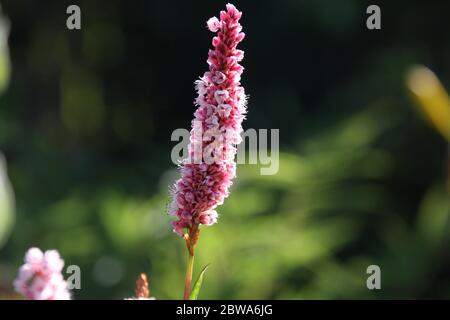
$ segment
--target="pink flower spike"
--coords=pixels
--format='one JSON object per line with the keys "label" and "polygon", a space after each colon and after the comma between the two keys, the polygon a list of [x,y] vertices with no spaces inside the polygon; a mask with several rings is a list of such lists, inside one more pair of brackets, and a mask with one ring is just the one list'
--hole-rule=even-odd
{"label": "pink flower spike", "polygon": [[212,32],[217,32],[220,28],[220,24],[219,20],[215,17],[211,17],[207,22],[207,25],[208,29]]}
{"label": "pink flower spike", "polygon": [[64,265],[64,261],[60,257],[59,253],[55,250],[50,250],[43,253],[39,248],[30,248],[25,255],[24,263],[19,270],[19,274],[14,283],[16,291],[21,294],[26,298],[30,300],[70,300],[71,298],[67,285],[61,273]]}
{"label": "pink flower spike", "polygon": [[[172,191],[172,203],[168,206],[169,214],[177,217],[177,220],[172,222],[173,231],[184,237],[189,243],[190,250],[194,247],[198,237],[198,228],[200,224],[211,225],[217,222],[218,215],[215,209],[224,202],[236,171],[235,157],[237,150],[236,145],[241,141],[242,123],[246,109],[246,97],[244,89],[240,83],[243,68],[239,63],[243,58],[245,52],[237,49],[237,45],[244,37],[239,20],[242,14],[231,4],[226,4],[226,10],[220,12],[220,20],[215,17],[208,19],[207,24],[209,30],[217,33],[213,38],[213,49],[209,50],[207,62],[210,69],[195,83],[198,96],[195,101],[197,108],[194,114],[189,147],[189,157],[181,163],[181,179],[176,182]],[[200,162],[196,151],[199,144],[201,151]]]}
{"label": "pink flower spike", "polygon": [[211,225],[216,223],[217,221],[218,215],[216,211],[214,210],[211,210],[204,212],[199,216],[199,220],[202,224],[207,225]]}

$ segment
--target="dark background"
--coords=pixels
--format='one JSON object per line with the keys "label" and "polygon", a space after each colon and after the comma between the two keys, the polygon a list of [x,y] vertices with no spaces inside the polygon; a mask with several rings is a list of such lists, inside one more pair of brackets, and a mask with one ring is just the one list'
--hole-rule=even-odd
{"label": "dark background", "polygon": [[[216,227],[204,228],[197,252],[196,273],[204,264],[211,263],[200,298],[208,299],[401,298],[442,298],[450,296],[450,255],[447,250],[449,202],[445,187],[447,142],[417,113],[406,91],[405,76],[411,65],[424,64],[436,73],[446,88],[450,88],[450,3],[443,1],[385,1],[285,0],[281,1],[234,1],[243,14],[242,22],[246,38],[240,47],[245,51],[243,84],[250,97],[245,128],[280,128],[280,172],[275,176],[261,176],[256,165],[241,165],[229,199],[218,211],[222,215]],[[82,271],[82,290],[75,291],[75,298],[121,298],[132,295],[135,277],[142,271],[149,273],[151,291],[158,299],[182,297],[185,256],[184,242],[171,232],[165,207],[168,201],[168,187],[177,176],[176,166],[170,160],[172,130],[189,126],[194,110],[194,80],[204,73],[212,36],[205,26],[206,20],[223,9],[226,2],[214,1],[1,1],[3,12],[10,22],[9,53],[12,62],[9,85],[0,98],[0,148],[5,156],[16,201],[15,224],[0,250],[0,288],[7,295],[28,246],[59,249],[67,264],[78,264]],[[66,6],[76,3],[82,8],[82,30],[73,32],[66,29]],[[366,268],[373,263],[382,269],[382,291],[369,291],[366,287]],[[370,4],[379,4],[382,14],[382,29],[371,31],[366,28],[366,8]]]}

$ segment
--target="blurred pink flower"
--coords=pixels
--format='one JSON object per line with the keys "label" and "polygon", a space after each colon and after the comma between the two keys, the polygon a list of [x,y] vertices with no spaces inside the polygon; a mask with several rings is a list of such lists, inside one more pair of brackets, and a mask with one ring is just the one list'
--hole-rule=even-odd
{"label": "blurred pink flower", "polygon": [[[198,96],[195,102],[198,107],[194,115],[189,147],[189,157],[181,163],[181,178],[176,182],[172,191],[173,200],[169,208],[169,214],[179,218],[172,223],[175,232],[181,235],[185,234],[184,229],[189,229],[190,233],[197,230],[198,224],[211,225],[217,222],[218,215],[214,209],[221,204],[228,195],[228,191],[236,172],[235,156],[237,151],[236,145],[241,142],[242,122],[245,117],[246,109],[246,96],[240,81],[243,68],[239,63],[243,58],[244,52],[235,48],[245,38],[240,23],[241,13],[231,4],[226,4],[226,10],[220,12],[220,20],[215,17],[209,19],[207,23],[208,29],[213,32],[218,32],[212,42],[214,49],[209,51],[207,62],[210,68],[200,79],[195,82]],[[200,149],[201,155],[197,154]]]}
{"label": "blurred pink flower", "polygon": [[25,255],[24,263],[19,270],[19,274],[14,283],[16,291],[21,294],[26,298],[32,300],[70,300],[70,293],[67,287],[67,285],[61,273],[64,265],[64,261],[60,257],[59,253],[55,250],[49,250],[44,253],[39,248],[30,248]]}
{"label": "blurred pink flower", "polygon": [[127,298],[123,300],[156,300],[156,298],[154,297],[150,297],[150,293],[147,275],[145,273],[141,273],[138,278],[136,282],[135,296],[133,297]]}

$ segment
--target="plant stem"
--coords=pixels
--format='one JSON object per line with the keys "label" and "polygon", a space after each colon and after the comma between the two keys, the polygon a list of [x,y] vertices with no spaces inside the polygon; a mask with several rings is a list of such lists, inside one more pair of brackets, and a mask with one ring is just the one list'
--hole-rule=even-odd
{"label": "plant stem", "polygon": [[191,287],[192,277],[193,272],[194,256],[193,252],[189,252],[188,262],[186,271],[185,284],[184,296],[184,300],[189,300]]}

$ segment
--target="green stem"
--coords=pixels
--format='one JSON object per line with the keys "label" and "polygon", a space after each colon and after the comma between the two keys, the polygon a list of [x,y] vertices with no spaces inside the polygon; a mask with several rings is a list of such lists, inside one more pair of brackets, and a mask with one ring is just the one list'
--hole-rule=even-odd
{"label": "green stem", "polygon": [[185,281],[184,300],[189,300],[191,287],[192,277],[193,272],[194,256],[192,252],[192,255],[189,251],[189,255],[187,267]]}

